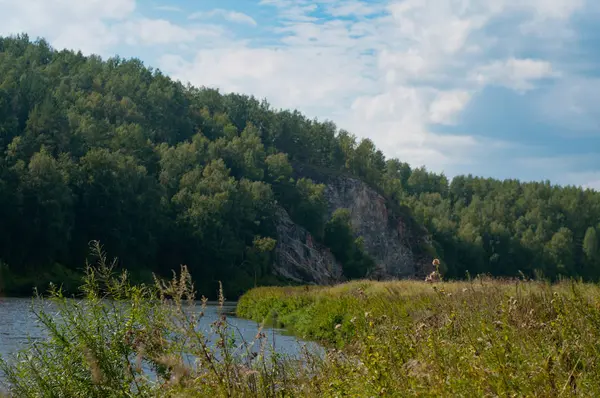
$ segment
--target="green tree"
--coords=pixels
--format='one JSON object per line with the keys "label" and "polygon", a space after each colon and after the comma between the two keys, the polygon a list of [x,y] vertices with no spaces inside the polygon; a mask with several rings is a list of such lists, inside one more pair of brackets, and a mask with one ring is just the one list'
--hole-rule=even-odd
{"label": "green tree", "polygon": [[277,153],[266,157],[265,161],[267,168],[267,175],[269,180],[273,183],[280,184],[288,182],[292,175],[293,169],[290,163],[289,163],[287,155],[283,153]]}
{"label": "green tree", "polygon": [[301,178],[296,182],[297,198],[297,203],[292,206],[291,217],[310,232],[318,239],[321,239],[323,235],[323,230],[327,208],[327,203],[324,195],[325,189],[325,185],[321,184],[314,184],[311,179]]}
{"label": "green tree", "polygon": [[132,268],[150,265],[156,249],[156,224],[160,217],[160,190],[158,184],[147,172],[145,167],[138,164],[134,157],[105,149],[93,149],[80,159],[79,167],[77,172],[75,189],[78,195],[78,201],[75,207],[76,219],[76,231],[73,242],[77,248],[80,256],[84,256],[88,242],[97,239]]}
{"label": "green tree", "polygon": [[325,226],[324,242],[331,250],[336,259],[342,264],[344,275],[349,278],[364,278],[375,265],[374,261],[369,255],[365,253],[364,245],[364,241],[362,237],[354,238],[354,232],[351,225],[351,215],[349,209],[337,209]]}
{"label": "green tree", "polygon": [[[591,190],[553,185],[548,181],[532,182],[463,176],[448,180],[445,175],[413,167],[399,159],[387,159],[370,139],[358,140],[350,131],[338,130],[334,122],[311,119],[297,111],[274,111],[266,101],[242,94],[221,94],[218,90],[184,85],[134,59],[88,57],[79,52],[53,50],[44,39],[33,41],[26,35],[0,38],[0,257],[13,270],[24,272],[12,281],[37,280],[39,271],[55,268],[58,262],[64,270],[75,271],[86,257],[89,239],[99,240],[140,278],[154,271],[167,275],[172,267],[185,263],[208,291],[215,291],[218,280],[233,282],[238,290],[254,284],[255,271],[262,270],[256,280],[267,282],[271,255],[255,253],[254,238],[276,239],[273,217],[282,206],[295,222],[307,228],[317,240],[335,246],[351,275],[363,276],[369,261],[364,255],[367,249],[353,231],[342,233],[342,219],[327,219],[334,210],[326,197],[333,178],[352,178],[360,180],[385,197],[389,220],[407,226],[406,234],[420,244],[410,245],[417,257],[431,256],[433,249],[441,256],[447,278],[463,278],[467,272],[515,277],[521,271],[533,277],[535,268],[552,277],[562,274],[593,279],[600,277],[597,230],[600,217],[600,193]],[[248,265],[249,253],[260,257],[258,269]],[[345,236],[347,253],[330,236]]]}
{"label": "green tree", "polygon": [[583,250],[587,260],[590,261],[595,261],[598,256],[598,239],[595,227],[589,227],[586,231],[585,236],[583,242]]}
{"label": "green tree", "polygon": [[33,266],[39,269],[39,264],[50,264],[55,261],[68,261],[68,244],[73,228],[73,216],[72,212],[73,194],[69,186],[69,176],[65,167],[43,148],[35,154],[31,158],[26,168],[21,168],[21,163],[16,166],[19,170],[20,180],[18,191],[19,207],[26,212],[19,214],[22,225],[19,229],[25,233],[18,237],[21,241],[19,246],[25,249],[22,253],[22,259],[18,264]]}
{"label": "green tree", "polygon": [[599,242],[596,230],[597,229],[593,227],[589,227],[586,231],[583,241],[583,251],[585,258],[585,269],[583,273],[586,274],[585,276],[597,278],[599,270],[598,271],[599,261],[599,249],[598,251]]}
{"label": "green tree", "polygon": [[572,268],[574,262],[573,253],[573,234],[567,227],[561,227],[552,237],[550,241],[546,244],[546,249],[555,267],[554,272],[558,274],[566,274],[573,269]]}

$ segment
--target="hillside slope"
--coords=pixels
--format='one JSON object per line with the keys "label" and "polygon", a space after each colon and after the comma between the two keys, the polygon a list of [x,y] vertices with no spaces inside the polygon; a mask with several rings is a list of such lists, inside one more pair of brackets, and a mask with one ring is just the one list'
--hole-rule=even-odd
{"label": "hillside slope", "polygon": [[33,285],[44,287],[50,279],[74,287],[91,240],[98,240],[139,280],[149,279],[151,273],[168,274],[180,264],[188,264],[201,292],[211,296],[222,279],[231,298],[257,284],[296,282],[324,283],[369,275],[380,278],[413,276],[425,273],[433,255],[439,256],[447,278],[485,272],[497,275],[535,274],[536,269],[549,276],[573,275],[595,280],[600,274],[597,231],[600,221],[600,193],[577,188],[463,177],[452,180],[383,156],[370,140],[357,141],[350,133],[338,130],[333,123],[310,120],[296,111],[275,111],[264,101],[238,94],[221,95],[218,91],[185,86],[133,59],[87,57],[71,51],[55,51],[43,40],[32,42],[26,35],[0,39],[0,289],[9,294],[28,294]]}

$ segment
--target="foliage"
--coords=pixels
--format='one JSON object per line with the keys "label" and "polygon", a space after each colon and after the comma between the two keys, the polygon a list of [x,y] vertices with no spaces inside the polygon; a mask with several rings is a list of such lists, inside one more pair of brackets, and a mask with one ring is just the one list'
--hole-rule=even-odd
{"label": "foliage", "polygon": [[599,274],[600,270],[600,257],[599,246],[600,242],[597,235],[597,230],[593,227],[589,227],[586,231],[583,241],[583,251],[585,256],[584,263],[586,268],[585,273],[593,274],[596,277],[600,276]]}
{"label": "foliage", "polygon": [[240,341],[229,324],[223,308],[224,301],[223,290],[219,291],[219,316],[210,326],[210,332],[206,333],[198,326],[202,324],[207,301],[203,296],[200,304],[196,301],[194,286],[186,267],[170,280],[157,279],[151,285],[132,285],[126,272],[119,274],[115,272],[116,263],[108,261],[102,247],[96,242],[92,247],[98,262],[87,266],[82,289],[84,295],[81,300],[67,299],[59,288],[52,287],[49,300],[38,297],[31,309],[48,337],[39,341],[32,341],[13,358],[0,358],[0,375],[10,396],[26,398],[53,396],[68,397],[149,397],[213,396],[220,397],[245,396],[285,396],[289,385],[277,386],[287,376],[287,372],[298,375],[297,366],[269,350],[265,333],[260,329],[255,341]]}
{"label": "foliage", "polygon": [[[171,280],[157,279],[152,285],[132,284],[126,273],[115,274],[115,262],[108,262],[100,245],[93,244],[98,263],[86,266],[81,300],[66,299],[60,289],[52,288],[50,299],[39,298],[32,308],[48,338],[31,342],[14,358],[0,359],[0,372],[9,396],[24,397],[66,396],[73,397],[174,397],[200,396],[229,397],[452,396],[597,396],[600,392],[600,358],[597,354],[597,342],[600,337],[600,286],[567,280],[554,285],[526,280],[502,280],[479,277],[468,282],[429,283],[413,281],[356,281],[331,287],[308,286],[253,289],[240,298],[237,314],[282,325],[298,335],[321,341],[326,352],[305,350],[298,358],[287,358],[267,350],[266,334],[261,327],[254,342],[237,341],[223,311],[223,290],[219,290],[220,316],[205,334],[200,327],[207,299],[198,304],[190,274],[184,266]],[[273,243],[257,241],[256,247],[269,249]]]}
{"label": "foliage", "polygon": [[375,265],[374,261],[364,250],[361,238],[354,238],[354,234],[351,223],[351,216],[348,209],[338,209],[333,213],[332,217],[325,226],[325,231],[324,242],[331,250],[336,259],[343,265],[344,274],[348,277],[353,279],[358,278],[364,278],[367,274]]}
{"label": "foliage", "polygon": [[[185,262],[193,278],[211,298],[216,294],[219,279],[227,283],[233,293],[272,279],[269,256],[250,256],[256,237],[276,239],[275,212],[280,205],[319,241],[335,242],[325,231],[334,229],[327,201],[323,175],[357,177],[386,197],[387,207],[404,219],[405,225],[424,226],[433,239],[428,253],[442,258],[444,277],[452,279],[484,273],[501,276],[544,274],[549,277],[574,276],[596,281],[600,276],[600,264],[593,236],[600,220],[600,193],[591,190],[554,186],[547,182],[526,183],[461,176],[452,179],[384,156],[369,139],[359,139],[328,121],[311,120],[296,111],[274,111],[266,101],[238,94],[222,94],[215,90],[185,86],[134,59],[87,57],[78,52],[53,50],[44,39],[32,41],[25,35],[0,39],[0,260],[9,265],[11,278],[5,278],[5,294],[27,294],[39,275],[50,275],[56,264],[73,275],[86,257],[88,241],[98,239],[124,263],[136,278],[144,279],[152,272],[167,276],[172,268]],[[360,236],[339,232],[348,240],[346,250],[335,249],[350,277],[363,276],[369,259],[362,254]],[[318,169],[314,176],[304,175]]]}
{"label": "foliage", "polygon": [[523,280],[498,280],[481,277],[468,282],[448,282],[433,284],[411,281],[386,282],[358,281],[331,287],[310,288],[255,288],[240,298],[237,315],[260,320],[273,316],[274,307],[281,322],[298,336],[318,340],[331,349],[317,376],[311,382],[325,396],[592,396],[600,394],[600,362],[595,344],[600,335],[600,288],[596,285],[565,281],[555,285]]}

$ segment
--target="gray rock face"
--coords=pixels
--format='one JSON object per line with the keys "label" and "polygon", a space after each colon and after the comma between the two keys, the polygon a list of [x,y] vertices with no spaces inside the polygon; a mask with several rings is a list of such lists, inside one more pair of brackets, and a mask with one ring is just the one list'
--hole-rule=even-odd
{"label": "gray rock face", "polygon": [[360,180],[343,177],[330,180],[327,185],[325,196],[326,195],[329,207],[329,217],[337,208],[346,208],[350,211],[352,224],[357,236],[363,236],[366,252],[376,260],[377,267],[375,275],[381,278],[404,278],[419,275],[423,273],[422,259],[416,257],[411,247],[421,238],[415,235],[407,226],[400,217],[391,216],[384,198]]}
{"label": "gray rock face", "polygon": [[[360,180],[347,177],[327,178],[325,194],[328,204],[328,220],[336,209],[345,208],[350,211],[352,225],[357,236],[362,236],[367,253],[376,260],[376,268],[369,277],[380,279],[423,277],[429,272],[431,259],[416,249],[429,241],[423,231],[417,231],[398,214],[392,214],[386,203],[386,199]],[[294,223],[283,208],[277,210],[277,245],[275,251],[276,257],[274,268],[276,274],[299,283],[330,284],[344,280],[341,264],[337,263],[329,249],[315,241],[307,230]]]}
{"label": "gray rock face", "polygon": [[332,284],[342,280],[342,269],[328,249],[314,240],[311,234],[304,228],[294,223],[283,208],[278,208],[276,216],[277,222],[277,245],[275,251],[275,257],[274,272],[285,278],[301,283],[312,283],[321,285]]}

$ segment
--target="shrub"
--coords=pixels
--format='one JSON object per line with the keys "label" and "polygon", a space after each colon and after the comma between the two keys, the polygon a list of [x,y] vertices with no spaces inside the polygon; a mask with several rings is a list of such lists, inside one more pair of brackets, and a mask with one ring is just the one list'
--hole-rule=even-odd
{"label": "shrub", "polygon": [[[99,244],[94,242],[93,249],[98,259],[97,264],[87,266],[80,299],[67,299],[59,288],[51,287],[48,300],[37,295],[38,305],[33,306],[34,314],[49,337],[43,341],[34,341],[14,358],[0,360],[0,368],[8,390],[16,397],[128,397],[187,396],[191,394],[202,396],[277,396],[288,387],[278,381],[289,371],[293,371],[295,365],[290,362],[286,367],[284,359],[267,351],[266,336],[261,331],[253,342],[238,342],[224,314],[212,324],[211,336],[205,335],[198,329],[206,307],[206,298],[202,298],[200,306],[196,302],[193,284],[186,267],[182,267],[180,274],[167,281],[156,279],[153,285],[130,285],[127,273],[118,274],[114,272],[115,262],[109,263]],[[219,303],[222,310],[224,299],[221,289]],[[45,304],[51,304],[53,308],[50,312]]]}

